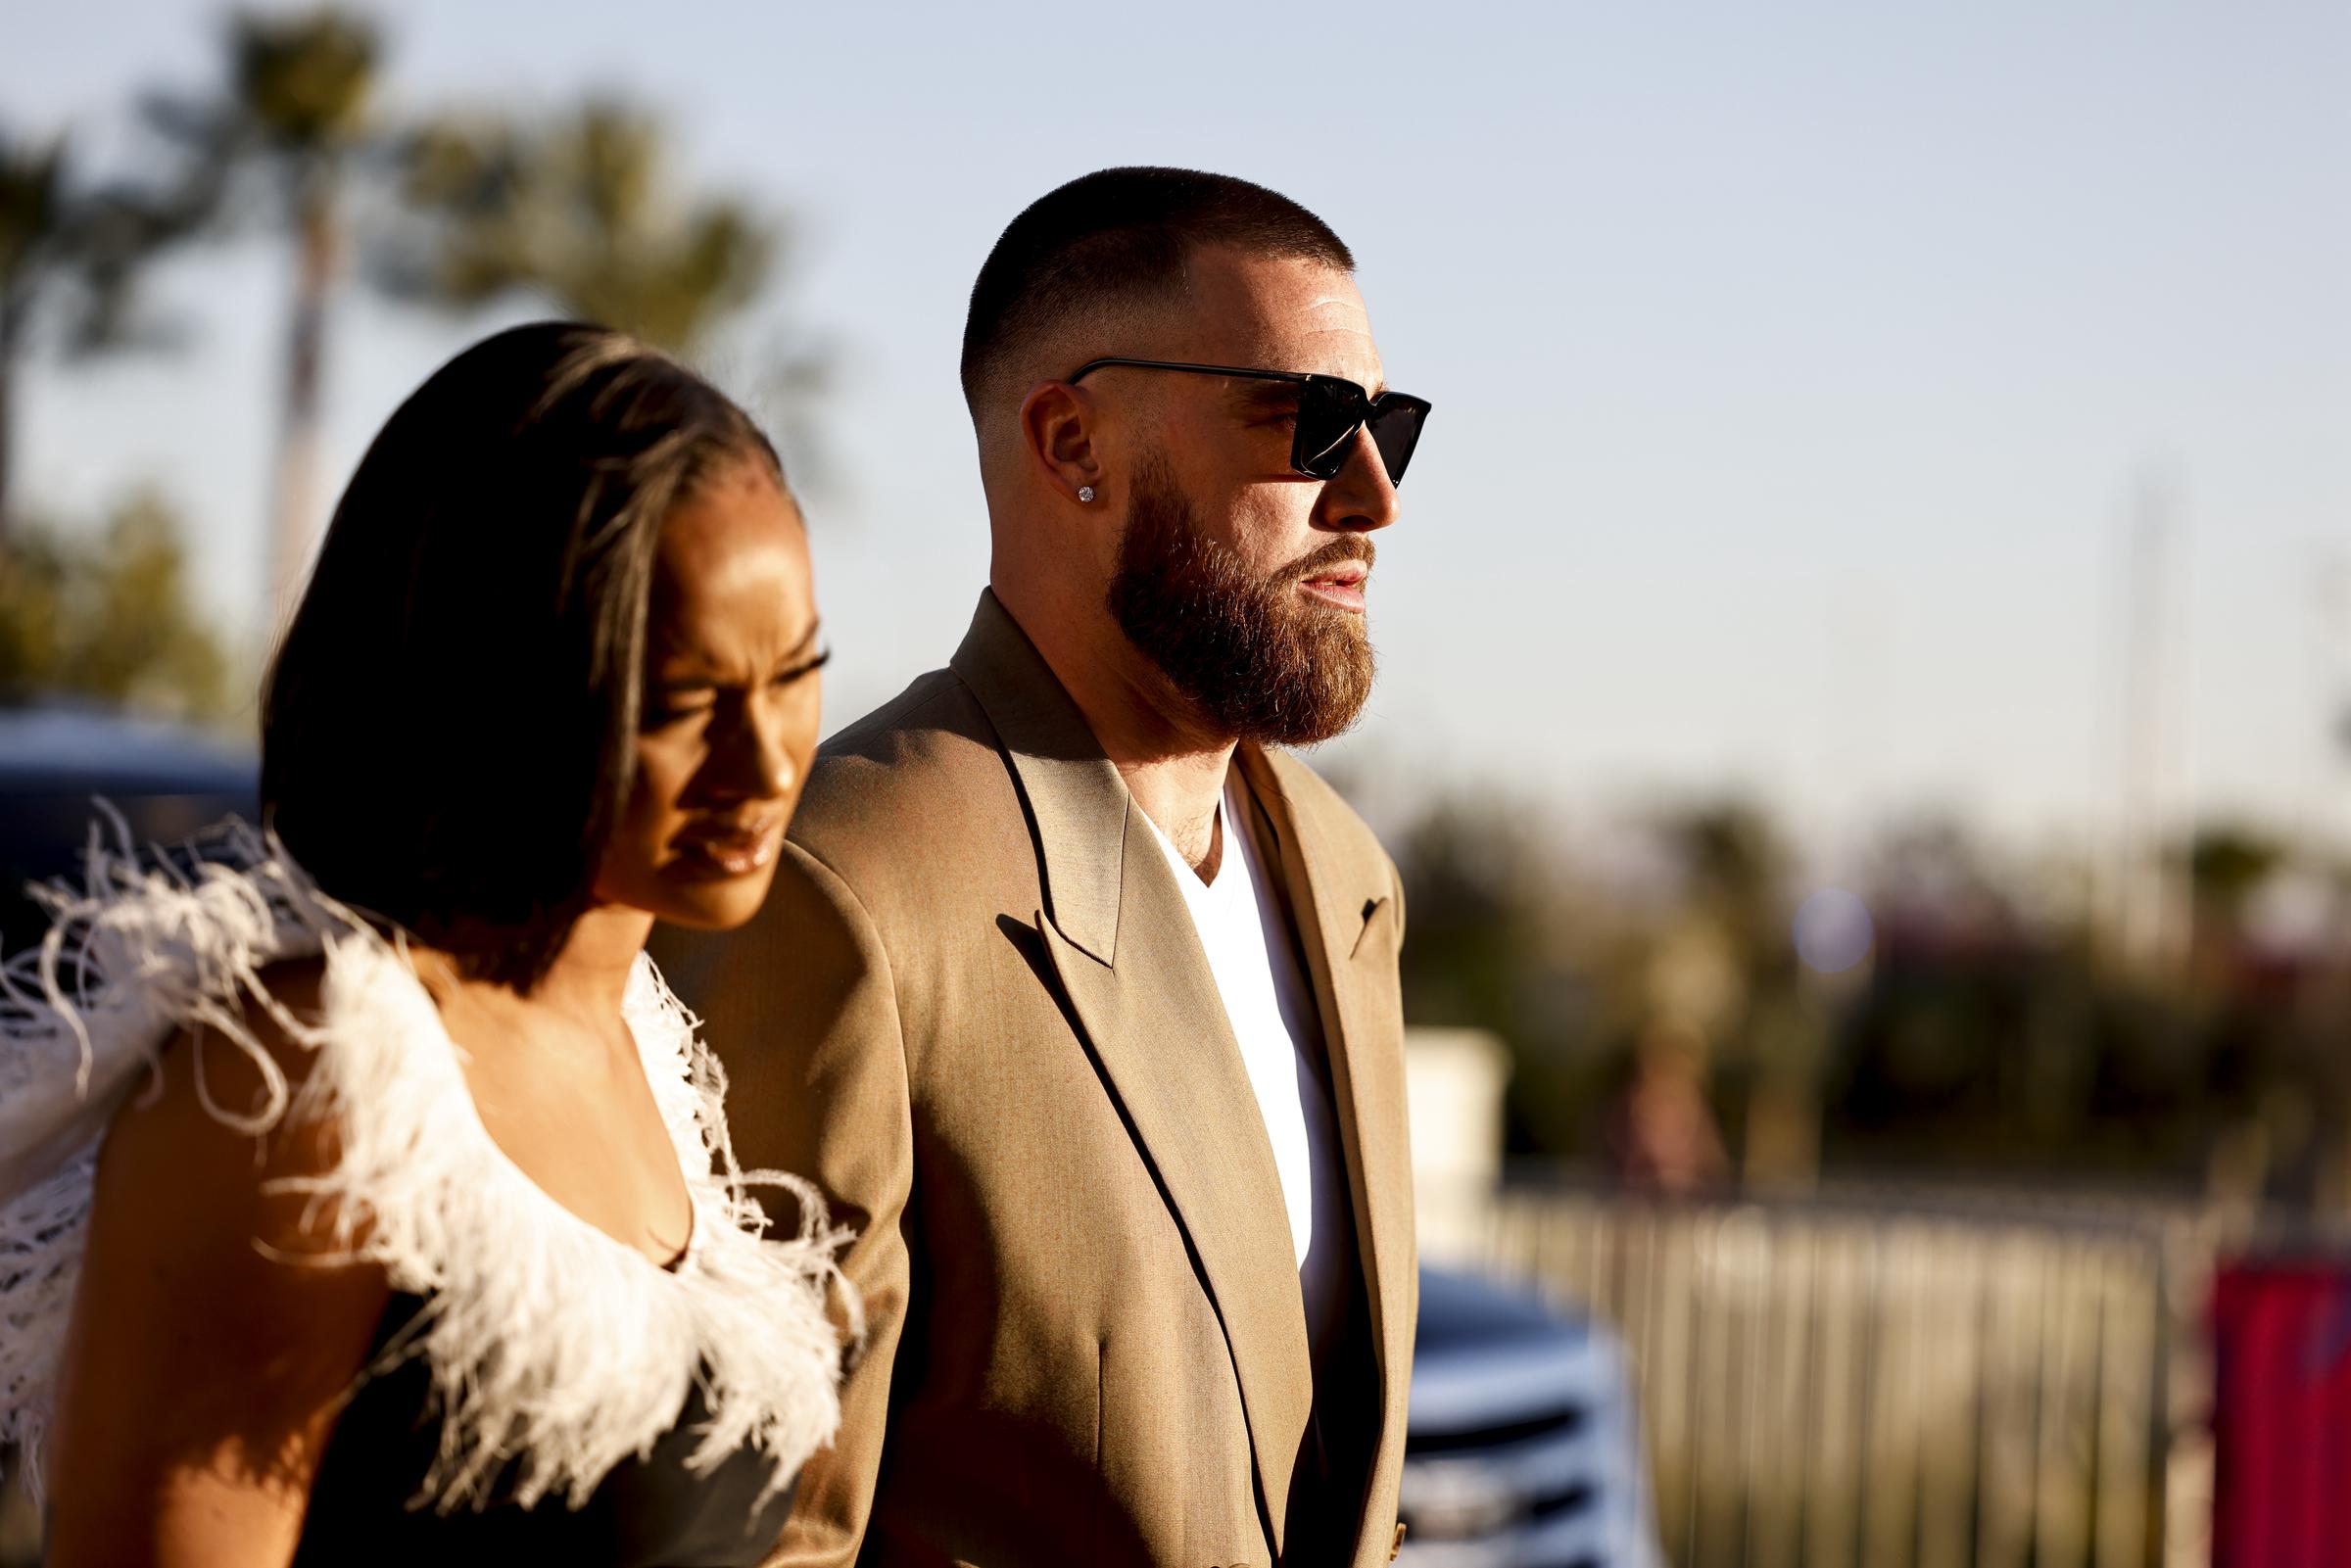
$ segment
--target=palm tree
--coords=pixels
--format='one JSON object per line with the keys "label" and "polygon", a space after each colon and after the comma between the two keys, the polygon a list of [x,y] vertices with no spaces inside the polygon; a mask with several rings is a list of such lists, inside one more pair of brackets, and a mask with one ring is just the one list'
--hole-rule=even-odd
{"label": "palm tree", "polygon": [[[297,15],[236,14],[227,25],[227,84],[211,95],[151,94],[146,117],[180,153],[174,175],[143,201],[182,234],[200,218],[216,235],[260,230],[284,237],[295,252],[272,512],[268,595],[278,602],[297,585],[318,530],[317,434],[332,295],[343,270],[353,188],[371,172],[396,171],[405,184],[368,240],[368,281],[410,299],[454,309],[474,309],[512,292],[537,290],[570,313],[630,329],[684,354],[754,295],[769,273],[776,230],[734,201],[669,204],[661,134],[652,119],[606,102],[529,126],[496,118],[397,129],[374,111],[383,51],[379,32],[365,18],[332,6]],[[777,377],[786,396],[806,391],[820,371],[813,356],[781,358]]]}
{"label": "palm tree", "polygon": [[626,330],[678,353],[692,353],[714,325],[749,301],[767,278],[779,234],[741,203],[718,197],[683,204],[672,202],[661,127],[652,118],[607,99],[539,125],[481,119],[429,127],[408,143],[405,196],[422,224],[388,255],[383,277],[396,291],[459,309],[474,309],[515,292],[535,292],[568,313]]}
{"label": "palm tree", "polygon": [[0,552],[8,546],[13,502],[13,438],[17,376],[32,348],[36,306],[63,327],[44,337],[73,355],[120,347],[130,342],[129,291],[139,265],[168,239],[174,215],[119,192],[83,190],[71,182],[62,139],[33,144],[0,135]]}
{"label": "palm tree", "polygon": [[[559,313],[621,328],[681,356],[693,356],[754,299],[776,269],[786,231],[772,215],[726,196],[679,197],[660,122],[643,112],[611,99],[593,99],[575,110],[536,122],[490,117],[446,119],[416,131],[406,141],[401,217],[378,250],[375,280],[397,296],[462,312],[516,296],[535,297]],[[797,477],[807,481],[820,454],[807,413],[826,377],[827,357],[805,345],[784,342],[766,350],[763,392],[775,400],[794,457],[810,460]]]}
{"label": "palm tree", "polygon": [[375,143],[370,113],[382,51],[373,24],[349,12],[328,8],[295,15],[236,14],[227,23],[228,78],[222,90],[209,96],[152,95],[146,105],[148,119],[181,150],[184,161],[167,206],[209,214],[216,231],[258,229],[285,236],[295,259],[271,516],[270,595],[288,594],[309,557],[317,525],[317,444],[330,301],[343,260],[343,188]]}
{"label": "palm tree", "polygon": [[8,532],[15,380],[35,296],[59,265],[63,246],[61,148],[54,142],[41,146],[0,145],[0,546],[6,543]]}

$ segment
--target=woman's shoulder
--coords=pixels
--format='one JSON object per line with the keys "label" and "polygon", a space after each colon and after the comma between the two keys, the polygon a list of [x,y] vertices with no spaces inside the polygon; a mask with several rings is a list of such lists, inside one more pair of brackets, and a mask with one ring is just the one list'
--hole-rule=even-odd
{"label": "woman's shoulder", "polygon": [[288,1108],[290,1069],[319,1012],[319,958],[336,940],[381,941],[361,921],[325,898],[272,839],[233,820],[172,849],[93,843],[80,878],[34,889],[52,922],[42,940],[0,964],[0,1206],[86,1165],[123,1100],[151,1081],[169,1043],[184,1034],[205,1038],[204,1064],[231,1047],[238,1056],[220,1060],[231,1078],[250,1069],[253,1081],[203,1096],[235,1130],[260,1133]]}
{"label": "woman's shoulder", "polygon": [[[386,1273],[368,1248],[377,1196],[352,1180],[347,1154],[353,1135],[365,1139],[364,1110],[330,1090],[338,1038],[367,1033],[366,1021],[337,1016],[328,1003],[332,959],[323,953],[275,960],[255,968],[248,984],[202,1015],[181,1021],[157,1047],[139,1084],[121,1100],[104,1130],[89,1178],[90,1245],[124,1253],[216,1258],[224,1291],[268,1294],[282,1287],[304,1295],[302,1277],[321,1267],[360,1268],[381,1281]],[[309,1265],[295,1270],[250,1267],[256,1256]]]}
{"label": "woman's shoulder", "polygon": [[135,1096],[125,1111],[151,1107],[156,1101],[182,1094],[210,1102],[225,1113],[215,1119],[258,1126],[264,1116],[273,1124],[312,1073],[327,1020],[324,1003],[328,962],[323,952],[269,961],[256,967],[248,983],[176,1020],[154,1053],[158,1086],[148,1094]]}
{"label": "woman's shoulder", "polygon": [[[170,1137],[193,1159],[202,1148],[219,1145],[238,1150],[245,1169],[264,1179],[270,1168],[290,1161],[300,1166],[332,1165],[332,1117],[289,1117],[313,1075],[326,1023],[324,999],[328,959],[321,953],[276,960],[258,966],[246,985],[178,1021],[154,1051],[148,1083],[126,1099],[114,1117],[108,1136],[110,1147],[136,1128],[140,1136]],[[255,1160],[254,1140],[260,1140],[262,1160]]]}
{"label": "woman's shoulder", "polygon": [[124,1099],[106,1130],[94,1177],[93,1223],[159,1241],[166,1234],[226,1253],[252,1250],[323,1259],[351,1257],[353,1224],[339,1205],[311,1203],[301,1192],[330,1178],[341,1161],[341,1118],[325,1107],[299,1114],[318,1061],[312,1031],[320,1022],[326,960],[311,957],[274,962],[258,970],[254,987],[211,1020],[182,1022],[158,1049],[144,1084]]}
{"label": "woman's shoulder", "polygon": [[94,851],[81,879],[43,890],[53,924],[39,946],[10,956],[0,974],[0,1439],[39,1454],[54,1404],[67,1320],[88,1265],[114,1259],[121,1279],[207,1278],[206,1302],[228,1303],[239,1321],[264,1321],[264,1299],[278,1286],[369,1276],[373,1270],[254,1270],[260,1258],[348,1253],[346,1214],[336,1206],[303,1202],[295,1191],[337,1167],[341,1132],[332,1117],[293,1116],[314,1077],[332,931],[352,933],[295,868],[249,830],[229,829],[179,850]]}

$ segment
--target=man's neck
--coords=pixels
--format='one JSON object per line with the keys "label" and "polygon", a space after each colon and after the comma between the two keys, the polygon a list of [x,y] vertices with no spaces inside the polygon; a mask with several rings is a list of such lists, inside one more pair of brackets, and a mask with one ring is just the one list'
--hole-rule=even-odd
{"label": "man's neck", "polygon": [[1152,763],[1129,764],[1113,759],[1139,806],[1204,881],[1213,883],[1218,876],[1226,843],[1218,811],[1228,769],[1230,745],[1220,752],[1169,758]]}
{"label": "man's neck", "polygon": [[1060,682],[1142,810],[1205,880],[1214,881],[1224,849],[1217,815],[1235,741],[1208,734],[1166,681],[1106,616],[1086,616],[1072,627],[1068,618],[1045,613],[1026,614],[1019,596],[998,584],[992,590]]}

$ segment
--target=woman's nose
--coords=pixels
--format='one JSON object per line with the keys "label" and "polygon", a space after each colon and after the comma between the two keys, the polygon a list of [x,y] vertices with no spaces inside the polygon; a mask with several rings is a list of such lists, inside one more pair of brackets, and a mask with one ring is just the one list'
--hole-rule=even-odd
{"label": "woman's nose", "polygon": [[787,793],[797,778],[786,726],[774,705],[755,697],[742,704],[725,741],[713,758],[713,783],[728,792],[755,798],[777,798]]}

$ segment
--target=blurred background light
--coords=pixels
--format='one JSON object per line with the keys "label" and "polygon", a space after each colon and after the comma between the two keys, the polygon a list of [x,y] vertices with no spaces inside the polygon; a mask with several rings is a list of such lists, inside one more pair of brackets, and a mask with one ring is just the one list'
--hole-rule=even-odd
{"label": "blurred background light", "polygon": [[1874,943],[1874,925],[1866,905],[1857,896],[1842,888],[1827,887],[1813,893],[1799,907],[1793,925],[1793,938],[1798,954],[1808,967],[1824,974],[1840,974],[1866,959]]}

